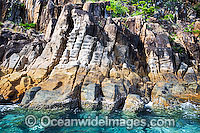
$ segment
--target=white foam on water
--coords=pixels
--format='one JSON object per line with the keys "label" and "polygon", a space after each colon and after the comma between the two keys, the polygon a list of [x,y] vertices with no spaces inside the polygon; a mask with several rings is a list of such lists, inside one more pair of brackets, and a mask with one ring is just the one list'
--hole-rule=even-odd
{"label": "white foam on water", "polygon": [[41,130],[39,131],[44,130],[44,127],[40,124],[38,125],[33,126],[35,127],[29,128],[29,131],[36,131]]}
{"label": "white foam on water", "polygon": [[193,119],[198,118],[199,112],[199,107],[197,105],[193,104],[188,101],[189,102],[183,103],[181,103],[181,107],[184,112],[183,114],[183,118],[189,119]]}
{"label": "white foam on water", "polygon": [[13,110],[18,107],[20,107],[16,104],[11,104],[13,105],[0,105],[0,112],[9,111],[9,110]]}
{"label": "white foam on water", "polygon": [[181,103],[181,108],[186,109],[196,109],[196,105],[193,104],[189,102],[185,102],[187,103]]}
{"label": "white foam on water", "polygon": [[149,102],[148,104],[145,104],[145,108],[152,108],[153,104],[153,102]]}

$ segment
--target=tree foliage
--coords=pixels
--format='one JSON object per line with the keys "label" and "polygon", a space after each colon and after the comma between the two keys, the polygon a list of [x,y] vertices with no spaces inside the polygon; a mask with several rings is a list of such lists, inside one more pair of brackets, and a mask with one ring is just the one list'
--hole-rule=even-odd
{"label": "tree foliage", "polygon": [[123,17],[127,15],[129,11],[128,7],[125,6],[124,3],[118,0],[111,0],[110,2],[110,6],[108,6],[107,5],[106,10],[111,12],[113,18],[114,17]]}

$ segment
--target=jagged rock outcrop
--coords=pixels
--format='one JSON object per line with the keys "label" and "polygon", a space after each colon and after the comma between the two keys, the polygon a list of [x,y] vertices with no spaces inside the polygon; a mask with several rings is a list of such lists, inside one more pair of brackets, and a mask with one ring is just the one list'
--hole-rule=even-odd
{"label": "jagged rock outcrop", "polygon": [[[0,21],[8,20],[18,24],[21,23],[35,23],[37,27],[37,29],[42,31],[46,31],[47,27],[49,23],[52,19],[56,19],[57,20],[60,15],[63,5],[73,1],[65,0],[34,0],[36,1],[30,0],[2,0],[0,3]],[[80,5],[81,4],[80,2],[82,1],[79,1]]]}
{"label": "jagged rock outcrop", "polygon": [[[34,62],[37,57],[40,56],[46,44],[43,38],[43,35],[41,35],[36,32],[31,30],[26,30],[22,28],[24,27],[14,26],[16,25],[9,22],[5,22],[0,32],[0,36],[1,44],[0,42],[1,52],[0,61],[2,62],[0,66],[0,80],[1,78],[0,87],[0,91],[1,89],[0,95],[8,102],[18,102],[22,99],[24,92],[34,86],[35,86],[31,78],[27,76],[27,74],[26,70],[27,70],[29,65]],[[9,28],[12,24],[13,30]],[[20,32],[20,31],[24,30],[24,33]],[[31,33],[31,36],[29,36],[29,33]]]}
{"label": "jagged rock outcrop", "polygon": [[[42,108],[51,109],[63,108],[75,110],[77,109],[98,110],[102,109],[111,111],[120,110],[131,112],[141,111],[146,103],[152,101],[154,106],[157,105],[163,107],[176,105],[187,100],[188,97],[195,102],[199,102],[198,98],[200,94],[199,81],[199,59],[200,55],[199,50],[199,37],[194,34],[183,32],[185,25],[180,22],[180,26],[172,27],[177,36],[172,40],[170,31],[162,26],[163,25],[151,17],[149,21],[145,21],[141,16],[130,17],[125,20],[120,18],[111,18],[105,9],[109,2],[86,3],[84,5],[78,4],[66,4],[68,1],[56,1],[51,0],[47,1],[33,3],[28,2],[26,6],[29,5],[28,20],[40,24],[38,29],[45,31],[45,36],[30,30],[25,30],[25,34],[20,32],[15,33],[5,27],[11,27],[15,29],[21,29],[11,23],[4,23],[4,27],[1,31],[0,38],[1,42],[0,49],[0,58],[2,62],[1,66],[0,75],[1,80],[0,85],[0,94],[3,98],[2,101],[11,102],[20,102],[22,99],[21,105],[25,107],[40,109]],[[199,29],[198,20],[195,25],[195,29]],[[35,6],[33,13],[29,10]]]}
{"label": "jagged rock outcrop", "polygon": [[22,21],[25,17],[25,11],[24,4],[23,4],[18,0],[1,0],[0,5],[0,21],[8,20],[11,21],[18,23],[22,22]]}
{"label": "jagged rock outcrop", "polygon": [[[134,34],[130,33],[126,36],[123,33],[124,31],[110,19],[105,20],[105,25],[101,27],[95,21],[92,15],[85,11],[77,9],[72,9],[72,5],[66,5],[63,9],[58,21],[51,40],[45,48],[42,54],[30,68],[30,70],[28,74],[34,81],[38,79],[43,79],[50,73],[48,79],[38,85],[42,88],[31,102],[30,107],[38,106],[38,104],[42,107],[53,107],[59,103],[61,104],[66,100],[65,104],[72,108],[97,109],[103,108],[108,110],[123,109],[123,105],[129,92],[133,92],[132,88],[138,84],[142,79],[138,83],[134,83],[131,78],[134,74],[140,78],[134,71],[135,67],[134,64],[134,60],[139,60],[140,56],[136,49],[138,48],[139,40]],[[46,102],[42,102],[38,100],[41,95]],[[130,36],[135,37],[133,42]],[[136,67],[141,67],[138,63]],[[55,98],[59,96],[59,100]],[[71,27],[74,29],[67,29]],[[64,40],[59,42],[58,40]]]}
{"label": "jagged rock outcrop", "polygon": [[[150,21],[143,24],[142,17],[138,16],[134,18],[130,18],[125,22],[130,28],[130,30],[140,36],[141,41],[143,42],[146,56],[146,60],[148,65],[148,76],[152,82],[156,83],[152,91],[151,95],[151,99],[155,105],[161,104],[165,106],[170,106],[175,103],[176,104],[180,103],[180,101],[184,101],[189,94],[192,100],[192,97],[197,100],[199,87],[197,76],[198,74],[199,62],[199,49],[198,40],[196,43],[194,40],[194,36],[190,33],[183,32],[184,28],[181,23],[179,28],[175,29],[177,36],[173,42],[171,42],[169,33],[166,29],[162,28],[159,23],[153,23]],[[183,92],[181,94],[171,90],[175,90]],[[166,83],[172,86],[170,87],[166,87]],[[179,86],[183,86],[181,90],[181,87],[173,86],[177,84]],[[159,83],[161,81],[164,83]],[[191,91],[186,91],[189,89]],[[174,102],[179,100],[179,102]],[[164,89],[164,91],[161,90]]]}
{"label": "jagged rock outcrop", "polygon": [[1,31],[0,36],[2,37],[0,37],[2,41],[1,44],[2,51],[0,61],[4,62],[1,64],[2,70],[6,73],[11,73],[14,71],[18,71],[23,69],[26,70],[28,66],[29,65],[41,54],[45,46],[45,41],[41,39],[41,37],[39,34],[34,37],[33,34],[35,33],[32,33],[32,37],[30,37],[26,34],[22,33],[15,33],[14,29],[13,31],[5,28],[4,27]]}
{"label": "jagged rock outcrop", "polygon": [[38,81],[39,82],[45,78],[59,62],[65,47],[67,39],[66,36],[68,36],[69,33],[73,25],[71,17],[71,11],[73,7],[72,5],[69,5],[64,7],[59,19],[55,28],[55,32],[53,33],[51,41],[48,43],[47,44],[43,52],[42,53],[30,67],[28,71],[28,75],[31,76],[34,81]]}
{"label": "jagged rock outcrop", "polygon": [[130,93],[127,97],[126,102],[125,100],[125,104],[123,110],[124,111],[131,112],[142,111],[140,110],[144,109],[144,103],[142,99],[141,99],[139,95],[131,94]]}

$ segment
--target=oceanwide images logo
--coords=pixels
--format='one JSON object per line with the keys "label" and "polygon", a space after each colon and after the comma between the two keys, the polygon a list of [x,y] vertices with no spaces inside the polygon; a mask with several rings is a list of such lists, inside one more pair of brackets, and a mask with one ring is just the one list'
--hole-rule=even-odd
{"label": "oceanwide images logo", "polygon": [[106,116],[103,118],[99,118],[99,116],[94,117],[96,118],[91,118],[89,115],[87,118],[83,119],[68,119],[70,118],[62,119],[52,119],[48,116],[44,116],[40,119],[38,119],[33,115],[27,115],[25,119],[25,123],[29,128],[33,127],[38,124],[44,127],[54,127],[56,126],[61,127],[65,126],[66,127],[76,126],[83,127],[125,127],[130,130],[131,129],[132,129],[135,127],[174,127],[175,125],[175,120],[173,119],[153,119],[149,120],[143,119],[112,119],[107,116]]}

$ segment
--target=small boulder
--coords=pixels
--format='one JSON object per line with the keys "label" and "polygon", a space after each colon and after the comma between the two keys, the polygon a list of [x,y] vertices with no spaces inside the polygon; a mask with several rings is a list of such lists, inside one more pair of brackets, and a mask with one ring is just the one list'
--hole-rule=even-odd
{"label": "small boulder", "polygon": [[141,111],[144,107],[144,103],[139,95],[133,94],[129,94],[127,97],[126,102],[125,100],[125,104],[123,110],[123,111],[132,112]]}
{"label": "small boulder", "polygon": [[21,103],[21,105],[23,105],[28,104],[32,99],[33,101],[33,99],[38,91],[41,90],[41,87],[34,87],[26,91]]}

